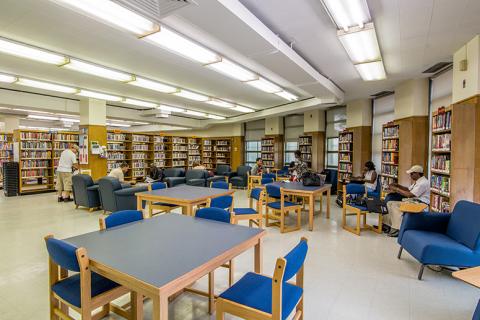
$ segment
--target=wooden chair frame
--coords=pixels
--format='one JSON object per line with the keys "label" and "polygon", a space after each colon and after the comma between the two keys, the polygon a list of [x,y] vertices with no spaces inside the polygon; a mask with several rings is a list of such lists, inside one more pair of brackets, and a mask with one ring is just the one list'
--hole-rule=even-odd
{"label": "wooden chair frame", "polygon": [[[241,215],[235,215],[234,211],[232,209],[232,223],[236,224],[240,221],[244,220],[248,220],[249,221],[249,225],[251,228],[254,224],[260,228],[263,228],[263,207],[265,195],[265,190],[262,190],[261,192],[258,200],[256,200],[256,205],[255,203],[257,213],[255,214]],[[253,208],[253,203],[254,199],[249,196],[249,208]],[[250,192],[248,193],[251,193],[251,189]]]}
{"label": "wooden chair frame", "polygon": [[[59,319],[66,320],[75,320],[69,314],[69,307],[80,314],[82,320],[98,320],[108,315],[111,311],[127,319],[132,319],[134,310],[131,308],[127,310],[110,302],[130,292],[127,288],[120,286],[109,291],[103,293],[92,298],[91,295],[91,272],[89,264],[89,259],[85,248],[78,248],[76,251],[80,272],[81,307],[79,308],[62,299],[62,298],[52,291],[52,286],[58,282],[68,277],[68,271],[57,264],[49,257],[49,289],[50,311],[50,319],[55,320]],[[137,294],[131,291],[131,300],[128,306],[137,305]],[[92,312],[101,306],[101,310],[92,316]],[[53,235],[48,235],[43,239],[53,238]]]}
{"label": "wooden chair frame", "polygon": [[[286,260],[283,258],[278,258],[276,262],[274,274],[272,280],[272,315],[253,308],[239,304],[235,302],[221,298],[218,298],[216,302],[216,320],[224,320],[224,314],[227,313],[246,319],[263,320],[278,320],[282,319],[282,285],[285,272]],[[303,294],[296,306],[295,314],[292,319],[297,320],[303,320],[304,313]],[[303,264],[297,273],[293,284],[303,289],[304,285],[304,266]],[[307,241],[306,237],[301,239]]]}
{"label": "wooden chair frame", "polygon": [[[280,188],[281,195],[280,200],[281,204],[280,209],[274,209],[268,206],[271,198],[266,193],[265,214],[265,225],[268,227],[272,226],[276,226],[280,227],[281,233],[285,233],[295,231],[301,229],[301,215],[302,205],[298,204],[298,205],[284,207],[285,197],[283,189],[284,188]],[[288,216],[291,211],[296,212],[297,216],[297,222],[296,226],[292,227],[285,227],[285,216]],[[275,222],[269,222],[269,219],[278,220]],[[274,202],[279,200],[275,199],[276,201],[272,201]],[[271,209],[272,213],[269,213]]]}
{"label": "wooden chair frame", "polygon": [[[169,213],[173,210],[179,208],[179,206],[170,206],[158,205],[152,204],[154,203],[150,201],[149,203],[148,201],[148,213],[149,217],[152,217],[154,214]],[[152,191],[152,185],[150,184],[148,184],[148,191]],[[159,210],[159,212],[153,213],[153,210]],[[168,188],[168,186],[165,182],[166,188]]]}
{"label": "wooden chair frame", "polygon": [[[382,234],[383,215],[378,213],[378,225],[376,229],[371,225],[367,224],[367,214],[371,212],[367,211],[364,211],[358,208],[348,205],[346,200],[347,196],[346,191],[346,186],[344,183],[343,188],[343,197],[342,220],[342,228],[347,231],[355,234],[360,235],[362,230],[371,230],[379,234]],[[356,216],[356,226],[354,227],[347,225],[347,216]],[[368,194],[365,192],[365,196]]]}

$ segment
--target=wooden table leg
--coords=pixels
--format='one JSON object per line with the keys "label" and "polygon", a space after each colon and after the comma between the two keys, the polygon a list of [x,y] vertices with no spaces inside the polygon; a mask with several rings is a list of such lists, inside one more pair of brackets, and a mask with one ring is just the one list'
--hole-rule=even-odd
{"label": "wooden table leg", "polygon": [[314,203],[315,205],[314,198],[314,197],[311,193],[308,197],[309,201],[309,230],[312,231],[313,231],[313,227],[314,209]]}
{"label": "wooden table leg", "polygon": [[132,315],[131,316],[132,320],[142,320],[143,318],[143,295],[139,294],[135,292],[131,292],[131,311]]}
{"label": "wooden table leg", "polygon": [[327,189],[327,202],[326,206],[327,204],[326,215],[327,219],[330,219],[330,210],[331,194],[331,189]]}
{"label": "wooden table leg", "polygon": [[186,211],[186,215],[189,216],[193,216],[193,205],[188,205]]}
{"label": "wooden table leg", "polygon": [[141,196],[137,196],[137,210],[142,211],[143,207],[142,209],[142,198]]}
{"label": "wooden table leg", "polygon": [[255,249],[254,256],[254,271],[257,273],[262,273],[263,257],[263,249],[261,240],[260,238],[258,242],[255,246],[254,251]]}
{"label": "wooden table leg", "polygon": [[153,320],[168,320],[168,297],[156,296],[158,297],[156,297],[152,299],[153,303]]}
{"label": "wooden table leg", "polygon": [[215,290],[214,271],[213,271],[208,274],[208,290],[209,308],[209,313],[210,315],[214,313],[215,311],[215,299],[214,292]]}

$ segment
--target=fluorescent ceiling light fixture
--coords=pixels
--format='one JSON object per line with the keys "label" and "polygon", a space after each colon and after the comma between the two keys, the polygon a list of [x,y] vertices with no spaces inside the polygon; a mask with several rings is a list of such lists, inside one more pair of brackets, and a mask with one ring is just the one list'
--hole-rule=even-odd
{"label": "fluorescent ceiling light fixture", "polygon": [[200,94],[196,93],[186,90],[183,89],[178,92],[177,92],[173,94],[187,99],[188,99],[201,102],[205,102],[210,99],[208,98],[210,97]]}
{"label": "fluorescent ceiling light fixture", "polygon": [[63,66],[65,68],[89,74],[96,76],[113,80],[126,82],[132,80],[133,76],[130,74],[124,73],[86,62],[75,59],[71,59],[68,63]]}
{"label": "fluorescent ceiling light fixture", "polygon": [[83,11],[89,15],[105,21],[112,25],[116,26],[138,35],[144,35],[158,30],[158,25],[139,15],[109,0],[56,0],[56,2],[66,4],[71,7]]}
{"label": "fluorescent ceiling light fixture", "polygon": [[298,97],[295,95],[289,92],[286,91],[276,92],[275,94],[287,100],[291,101],[298,100]]}
{"label": "fluorescent ceiling light fixture", "polygon": [[207,67],[225,75],[231,78],[242,81],[250,81],[258,79],[258,75],[227,59],[222,58],[222,60],[218,62],[213,63],[206,65]]}
{"label": "fluorescent ceiling light fixture", "polygon": [[254,112],[256,111],[252,109],[247,107],[236,105],[238,106],[234,106],[236,107],[232,109],[232,110],[244,113],[249,113]]}
{"label": "fluorescent ceiling light fixture", "polygon": [[81,121],[78,119],[62,118],[60,118],[60,121],[67,122],[75,123],[79,123]]}
{"label": "fluorescent ceiling light fixture", "polygon": [[260,77],[258,80],[255,80],[246,82],[247,84],[267,93],[274,93],[282,91],[282,88],[281,88],[275,84],[265,79]]}
{"label": "fluorescent ceiling light fixture", "polygon": [[160,114],[156,114],[155,117],[158,118],[167,118],[171,115],[168,113],[158,113]]}
{"label": "fluorescent ceiling light fixture", "polygon": [[212,51],[173,31],[166,27],[161,26],[160,31],[144,37],[144,39],[152,43],[160,46],[179,55],[180,55],[203,64],[207,64],[215,62],[221,59],[219,55]]}
{"label": "fluorescent ceiling light fixture", "polygon": [[162,111],[169,112],[178,112],[182,113],[186,110],[181,108],[165,105],[161,105],[156,108]]}
{"label": "fluorescent ceiling light fixture", "polygon": [[381,80],[386,78],[386,74],[384,66],[382,61],[374,61],[376,62],[372,62],[360,64],[356,64],[355,67],[360,75],[364,81],[370,81]]}
{"label": "fluorescent ceiling light fixture", "polygon": [[108,123],[105,125],[113,127],[131,127],[131,125],[130,124],[114,123]]}
{"label": "fluorescent ceiling light fixture", "polygon": [[184,112],[184,113],[189,115],[201,117],[206,117],[206,113],[196,111],[192,110],[187,110],[185,111]]}
{"label": "fluorescent ceiling light fixture", "polygon": [[135,77],[133,81],[128,82],[128,84],[149,89],[160,92],[165,93],[173,93],[178,91],[178,89],[172,86],[167,85],[159,82],[154,81],[139,77]]}
{"label": "fluorescent ceiling light fixture", "polygon": [[0,38],[0,52],[9,54],[20,57],[38,61],[51,64],[59,65],[63,64],[68,61],[65,56],[49,52],[45,50],[40,49],[30,46],[19,43],[14,42],[4,38]]}
{"label": "fluorescent ceiling light fixture", "polygon": [[150,123],[146,122],[143,122],[135,121],[132,123],[142,125],[147,125]]}
{"label": "fluorescent ceiling light fixture", "polygon": [[125,98],[122,102],[126,104],[138,106],[150,108],[156,108],[158,105],[155,103],[138,100],[135,99]]}
{"label": "fluorescent ceiling light fixture", "polygon": [[235,106],[235,104],[221,100],[217,99],[211,99],[207,101],[206,102],[206,103],[220,107],[225,108],[234,108]]}
{"label": "fluorescent ceiling light fixture", "polygon": [[338,31],[338,37],[340,41],[344,47],[352,62],[355,64],[379,60],[381,59],[381,55],[375,30],[373,24],[368,24],[368,28],[360,29],[350,32]]}
{"label": "fluorescent ceiling light fixture", "polygon": [[25,112],[29,112],[45,114],[52,114],[51,112],[41,111],[26,109],[16,108],[14,108],[11,110]]}
{"label": "fluorescent ceiling light fixture", "polygon": [[0,74],[0,82],[12,83],[16,81],[18,79],[14,76],[4,74]]}
{"label": "fluorescent ceiling light fixture", "polygon": [[222,120],[226,119],[225,117],[211,114],[208,114],[207,117],[211,119]]}
{"label": "fluorescent ceiling light fixture", "polygon": [[81,89],[77,94],[78,95],[82,96],[87,97],[104,100],[110,101],[114,101],[118,102],[122,101],[122,98],[117,96],[105,94],[97,92],[86,90]]}
{"label": "fluorescent ceiling light fixture", "polygon": [[40,81],[23,78],[19,78],[16,84],[24,86],[32,87],[46,90],[59,92],[72,94],[77,92],[79,90],[78,89],[71,87]]}
{"label": "fluorescent ceiling light fixture", "polygon": [[346,30],[351,27],[356,26],[364,27],[363,25],[371,21],[371,18],[368,6],[366,0],[321,0],[332,18],[339,29],[343,29]]}
{"label": "fluorescent ceiling light fixture", "polygon": [[27,118],[30,119],[47,120],[56,121],[60,119],[57,117],[50,116],[34,115],[28,115]]}

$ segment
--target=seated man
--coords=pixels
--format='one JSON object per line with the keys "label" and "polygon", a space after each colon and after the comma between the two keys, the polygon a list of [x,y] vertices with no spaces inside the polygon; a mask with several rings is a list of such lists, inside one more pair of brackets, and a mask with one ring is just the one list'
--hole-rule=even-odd
{"label": "seated man", "polygon": [[409,198],[415,201],[424,203],[428,205],[430,200],[430,184],[428,179],[423,175],[423,167],[419,165],[415,165],[407,171],[414,183],[409,187],[402,186],[397,183],[391,184],[389,187],[390,194],[386,198],[388,211],[388,215],[384,215],[384,224],[391,227],[388,235],[392,237],[396,237],[398,236],[403,216],[403,212],[399,210],[403,198]]}
{"label": "seated man", "polygon": [[255,165],[251,168],[250,174],[253,175],[262,175],[263,171],[263,162],[262,158],[257,158],[256,161]]}
{"label": "seated man", "polygon": [[129,167],[128,163],[124,162],[117,168],[113,169],[112,169],[108,175],[109,177],[113,177],[118,179],[121,183],[125,183],[124,174],[128,172],[129,168]]}

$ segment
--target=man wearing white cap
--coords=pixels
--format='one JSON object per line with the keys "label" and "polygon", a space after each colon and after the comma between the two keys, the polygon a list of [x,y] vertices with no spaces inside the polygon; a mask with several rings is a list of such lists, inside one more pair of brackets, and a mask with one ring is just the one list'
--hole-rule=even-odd
{"label": "man wearing white cap", "polygon": [[[409,187],[402,186],[396,183],[390,185],[389,190],[405,198],[409,198],[422,203],[429,204],[430,198],[430,184],[428,179],[424,177],[424,171],[422,166],[418,165],[413,165],[410,169],[406,171],[410,176],[414,183]],[[399,232],[403,216],[403,212],[399,209],[403,201],[389,201],[387,204],[388,214],[384,216],[384,223],[390,226],[390,232],[388,235],[392,237],[397,237]]]}

